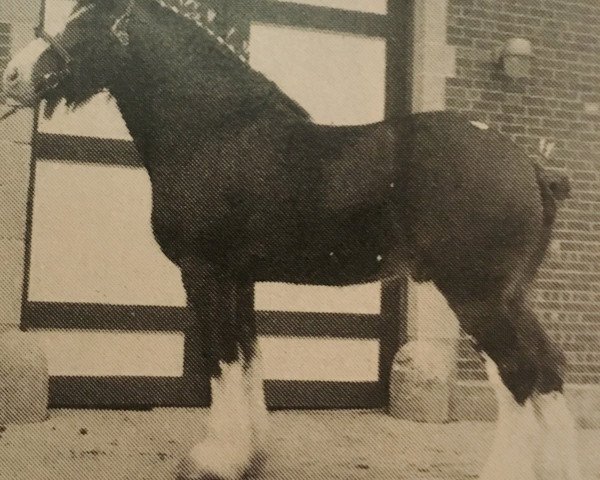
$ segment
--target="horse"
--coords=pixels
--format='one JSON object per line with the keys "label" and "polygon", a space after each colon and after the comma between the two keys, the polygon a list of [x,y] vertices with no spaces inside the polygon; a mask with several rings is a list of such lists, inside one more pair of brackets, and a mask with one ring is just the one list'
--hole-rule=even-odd
{"label": "horse", "polygon": [[38,36],[9,62],[2,79],[6,95],[28,107],[46,100],[45,115],[51,115],[60,101],[75,109],[100,91],[108,90],[117,103],[150,178],[152,189],[152,232],[162,251],[178,268],[204,344],[198,366],[210,372],[212,395],[207,436],[180,461],[178,478],[240,480],[262,464],[268,451],[268,414],[265,406],[253,303],[253,283],[267,281],[340,286],[408,276],[417,281],[434,281],[481,353],[499,400],[498,432],[480,479],[577,480],[581,477],[575,450],[575,428],[563,395],[565,357],[547,335],[528,302],[528,293],[549,243],[560,191],[534,159],[499,131],[462,114],[441,111],[397,116],[370,125],[328,126],[313,123],[307,112],[264,76],[253,69],[208,24],[155,0],[76,0],[72,15],[54,37],[39,29]]}

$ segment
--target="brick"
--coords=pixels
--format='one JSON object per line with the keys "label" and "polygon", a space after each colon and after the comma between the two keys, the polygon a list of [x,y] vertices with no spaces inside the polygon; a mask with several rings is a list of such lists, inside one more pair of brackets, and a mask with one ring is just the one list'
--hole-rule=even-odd
{"label": "brick", "polygon": [[[558,250],[547,255],[535,285],[535,308],[575,367],[568,373],[568,381],[600,383],[600,314],[600,251],[600,115],[584,108],[586,104],[600,103],[598,88],[600,81],[600,4],[594,0],[531,0],[517,4],[503,0],[495,2],[483,0],[465,3],[459,0],[450,0],[448,13],[449,43],[457,46],[456,77],[447,83],[447,103],[449,107],[476,114],[508,134],[535,155],[540,137],[551,138],[558,143],[555,155],[546,161],[546,165],[566,167],[570,175],[573,198],[561,203],[553,238]],[[510,81],[494,68],[490,54],[509,37],[525,36],[531,40],[535,51],[532,77],[522,81]],[[460,348],[459,378],[476,379],[482,369],[472,360],[470,349]]]}

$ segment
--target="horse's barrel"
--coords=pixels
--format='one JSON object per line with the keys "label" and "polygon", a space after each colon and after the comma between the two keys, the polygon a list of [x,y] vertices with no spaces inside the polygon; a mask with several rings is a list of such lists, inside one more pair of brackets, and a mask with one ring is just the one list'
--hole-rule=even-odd
{"label": "horse's barrel", "polygon": [[31,335],[15,330],[0,333],[0,424],[4,425],[12,423],[29,423],[42,421],[47,418],[48,412],[49,377],[46,356]]}

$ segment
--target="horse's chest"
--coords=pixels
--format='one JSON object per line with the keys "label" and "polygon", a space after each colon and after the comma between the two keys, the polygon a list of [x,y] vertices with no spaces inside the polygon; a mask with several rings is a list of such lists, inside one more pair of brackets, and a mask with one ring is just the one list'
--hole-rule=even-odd
{"label": "horse's chest", "polygon": [[155,237],[163,251],[171,258],[192,254],[197,254],[199,249],[207,247],[213,248],[227,233],[231,209],[226,192],[226,183],[229,173],[224,166],[210,159],[202,166],[184,164],[175,169],[154,173],[152,180],[152,225]]}

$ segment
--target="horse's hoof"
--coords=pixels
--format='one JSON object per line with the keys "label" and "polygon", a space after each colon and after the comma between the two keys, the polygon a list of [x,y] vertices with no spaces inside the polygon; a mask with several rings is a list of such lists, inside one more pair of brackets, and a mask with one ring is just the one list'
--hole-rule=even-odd
{"label": "horse's hoof", "polygon": [[177,480],[241,480],[245,478],[246,469],[242,468],[228,468],[217,465],[213,465],[208,463],[204,464],[200,464],[187,456],[180,463],[178,469]]}
{"label": "horse's hoof", "polygon": [[214,441],[209,441],[196,446],[191,451],[179,464],[177,475],[177,480],[244,480],[252,477],[261,470],[264,463],[264,455],[245,453],[242,447]]}

